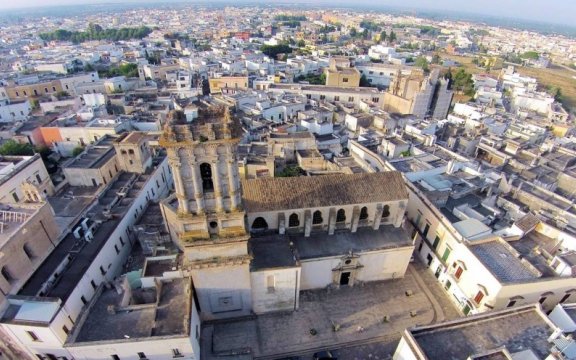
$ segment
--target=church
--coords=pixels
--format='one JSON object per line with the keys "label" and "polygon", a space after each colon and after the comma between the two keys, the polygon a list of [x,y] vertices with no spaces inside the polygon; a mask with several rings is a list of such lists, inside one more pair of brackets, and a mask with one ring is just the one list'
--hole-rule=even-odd
{"label": "church", "polygon": [[300,291],[362,285],[366,282],[404,277],[414,247],[413,242],[403,226],[408,197],[403,178],[399,172],[345,174],[242,180],[238,168],[237,147],[243,135],[242,127],[226,107],[207,106],[199,109],[198,117],[190,122],[183,119],[170,119],[160,140],[160,145],[166,147],[176,191],[161,203],[163,218],[172,240],[184,254],[184,268],[192,279],[194,295],[202,320],[222,319],[281,311],[294,311],[298,309]]}

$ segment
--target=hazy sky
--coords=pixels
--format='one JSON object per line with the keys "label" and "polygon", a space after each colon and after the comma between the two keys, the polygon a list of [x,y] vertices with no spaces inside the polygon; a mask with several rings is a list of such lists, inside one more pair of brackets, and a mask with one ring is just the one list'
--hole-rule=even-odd
{"label": "hazy sky", "polygon": [[[371,1],[365,0],[288,0],[256,0],[262,3],[272,4],[276,2],[286,3],[291,2],[295,3],[347,5],[352,4],[372,4],[440,10],[446,9],[461,12],[466,12],[543,21],[545,22],[575,25],[576,7],[576,1],[572,0],[375,0]],[[0,0],[0,9],[18,8],[39,6],[104,3],[119,3],[123,2],[138,3],[138,0],[28,0],[24,1]],[[169,2],[165,0],[156,1],[156,3]],[[238,4],[243,0],[236,0]],[[212,0],[211,3],[219,2]]]}

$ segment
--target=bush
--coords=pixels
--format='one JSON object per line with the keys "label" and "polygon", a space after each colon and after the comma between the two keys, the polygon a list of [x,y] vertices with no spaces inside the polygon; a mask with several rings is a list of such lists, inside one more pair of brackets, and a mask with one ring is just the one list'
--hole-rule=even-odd
{"label": "bush", "polygon": [[19,143],[13,140],[9,140],[3,144],[0,148],[0,155],[10,155],[27,156],[34,155],[34,150],[31,144],[27,144]]}

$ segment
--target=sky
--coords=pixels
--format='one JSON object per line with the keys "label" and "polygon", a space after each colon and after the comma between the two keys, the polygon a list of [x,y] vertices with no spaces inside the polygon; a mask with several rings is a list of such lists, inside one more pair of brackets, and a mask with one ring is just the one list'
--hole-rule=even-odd
{"label": "sky", "polygon": [[[336,6],[356,4],[363,5],[376,4],[384,6],[392,6],[400,8],[411,8],[427,10],[445,10],[530,20],[568,25],[576,25],[574,18],[576,11],[576,1],[572,0],[379,0],[373,1],[363,0],[255,0],[262,3],[272,4],[277,3],[305,3],[309,5],[317,4],[327,5],[332,4]],[[0,0],[0,10],[27,7],[62,5],[74,5],[129,2],[133,3],[144,2],[136,0],[27,0],[22,2],[7,0]],[[155,0],[156,4],[170,2],[169,0]],[[228,2],[240,3],[244,0],[228,1]],[[146,3],[152,0],[145,0]],[[254,0],[250,0],[253,4]]]}

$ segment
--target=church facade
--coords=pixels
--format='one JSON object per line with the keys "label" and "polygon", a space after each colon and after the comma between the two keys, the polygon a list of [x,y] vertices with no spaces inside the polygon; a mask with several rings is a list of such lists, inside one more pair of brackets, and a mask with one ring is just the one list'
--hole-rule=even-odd
{"label": "church facade", "polygon": [[242,135],[242,129],[226,108],[211,106],[199,110],[199,117],[191,122],[173,120],[168,125],[159,143],[167,149],[175,184],[175,193],[161,203],[166,226],[173,240],[184,253],[184,265],[192,279],[198,307],[203,320],[227,318],[278,311],[293,311],[298,309],[299,292],[303,290],[356,285],[366,282],[404,277],[414,246],[403,225],[408,196],[401,173],[396,172],[328,175],[311,177],[273,178],[242,180],[238,171],[236,148]]}

